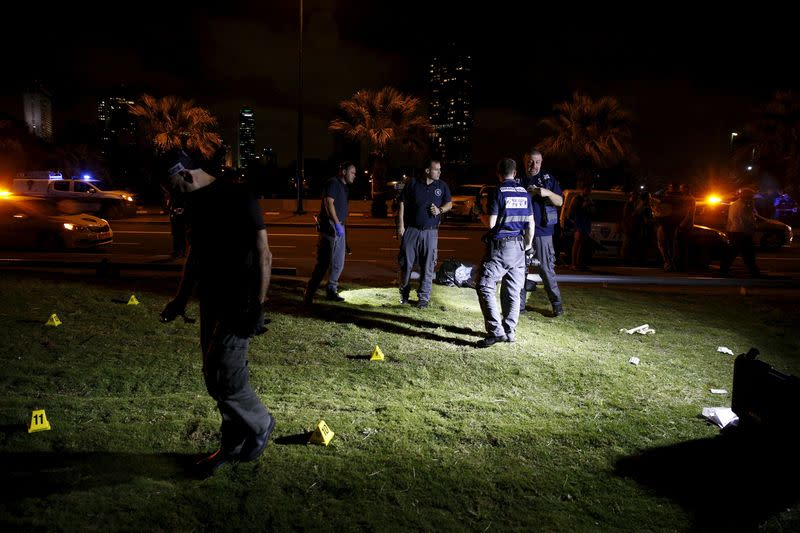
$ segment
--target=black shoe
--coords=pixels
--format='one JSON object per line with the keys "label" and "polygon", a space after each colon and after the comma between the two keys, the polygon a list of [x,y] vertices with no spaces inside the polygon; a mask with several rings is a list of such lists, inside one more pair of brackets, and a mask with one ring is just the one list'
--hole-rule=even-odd
{"label": "black shoe", "polygon": [[222,467],[231,462],[221,447],[211,454],[195,462],[192,467],[193,472],[197,477],[206,478],[213,475]]}
{"label": "black shoe", "polygon": [[409,294],[405,292],[401,291],[400,294],[400,304],[403,305],[409,304]]}
{"label": "black shoe", "polygon": [[276,422],[274,417],[270,415],[270,421],[265,432],[259,435],[248,437],[243,444],[240,452],[238,456],[238,459],[243,462],[253,461],[259,457],[263,452],[268,442]]}
{"label": "black shoe", "polygon": [[344,302],[345,300],[344,298],[340,296],[337,292],[328,292],[326,295],[326,299],[330,301],[339,302]]}
{"label": "black shoe", "polygon": [[426,300],[421,300],[417,303],[416,307],[420,309],[423,309],[428,308],[429,304],[430,303]]}
{"label": "black shoe", "polygon": [[497,343],[504,342],[508,341],[506,334],[501,336],[489,336],[477,342],[477,348],[486,348],[491,346]]}
{"label": "black shoe", "polygon": [[556,317],[560,316],[564,314],[564,312],[563,308],[561,304],[554,304],[553,306],[552,317]]}

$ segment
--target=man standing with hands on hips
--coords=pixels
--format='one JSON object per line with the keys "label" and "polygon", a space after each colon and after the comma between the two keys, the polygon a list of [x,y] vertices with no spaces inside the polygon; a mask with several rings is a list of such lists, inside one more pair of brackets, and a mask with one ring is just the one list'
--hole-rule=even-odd
{"label": "man standing with hands on hips", "polygon": [[[500,342],[515,342],[517,325],[521,301],[519,297],[525,282],[525,252],[531,248],[535,229],[529,194],[516,182],[516,163],[512,158],[500,159],[496,169],[501,184],[490,193],[487,209],[488,219],[483,216],[490,229],[483,238],[486,248],[480,267],[479,279],[476,288],[488,335],[477,343],[478,348],[485,348]],[[502,317],[497,308],[496,286],[502,280],[500,295]]]}
{"label": "man standing with hands on hips", "polygon": [[452,208],[451,196],[449,188],[446,183],[440,180],[441,164],[438,160],[429,160],[422,178],[410,180],[401,194],[398,213],[397,234],[400,241],[399,262],[399,287],[401,304],[409,304],[410,284],[411,273],[416,262],[420,267],[420,275],[417,308],[426,308],[429,304],[437,257],[438,237],[438,229],[442,215]]}
{"label": "man standing with hands on hips", "polygon": [[[558,181],[549,174],[540,172],[543,159],[541,152],[533,147],[524,155],[524,166],[525,173],[519,183],[530,193],[534,218],[536,227],[534,245],[535,254],[540,263],[539,270],[543,285],[552,307],[552,317],[561,316],[563,312],[560,290],[557,283],[555,271],[555,265],[556,257],[553,242],[554,227],[558,222],[558,209],[563,203],[562,190]],[[524,283],[521,292],[521,312],[525,312],[526,293]]]}
{"label": "man standing with hands on hips", "polygon": [[349,162],[340,163],[337,176],[329,179],[325,185],[318,221],[319,236],[317,250],[317,262],[304,293],[304,304],[311,305],[315,294],[326,272],[328,272],[328,279],[326,297],[329,301],[341,302],[345,299],[338,294],[338,280],[343,270],[346,252],[345,222],[348,215],[349,205],[349,195],[348,186],[354,182],[356,173],[356,166]]}

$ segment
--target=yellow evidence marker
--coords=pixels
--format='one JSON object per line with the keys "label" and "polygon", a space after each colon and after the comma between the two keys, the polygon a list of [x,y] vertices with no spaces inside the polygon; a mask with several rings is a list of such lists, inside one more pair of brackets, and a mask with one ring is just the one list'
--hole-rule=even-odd
{"label": "yellow evidence marker", "polygon": [[54,312],[49,318],[45,324],[46,326],[50,326],[55,327],[60,326],[62,323],[55,313]]}
{"label": "yellow evidence marker", "polygon": [[137,298],[132,294],[128,302],[127,301],[127,305],[139,305],[139,302]]}
{"label": "yellow evidence marker", "polygon": [[376,345],[373,351],[371,356],[370,361],[383,361],[384,359],[384,355],[382,351],[379,347],[380,346]]}
{"label": "yellow evidence marker", "polygon": [[41,431],[51,430],[50,424],[46,417],[45,410],[33,410],[32,415],[31,421],[28,427],[28,433],[31,433]]}
{"label": "yellow evidence marker", "polygon": [[309,441],[310,444],[321,444],[327,446],[331,440],[333,438],[334,434],[323,420],[320,420],[310,438]]}

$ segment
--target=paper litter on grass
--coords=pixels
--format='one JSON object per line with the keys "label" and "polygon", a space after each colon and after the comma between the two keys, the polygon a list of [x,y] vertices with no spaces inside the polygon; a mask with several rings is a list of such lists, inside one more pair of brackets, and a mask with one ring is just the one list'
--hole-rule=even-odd
{"label": "paper litter on grass", "polygon": [[721,389],[711,388],[710,391],[713,394],[718,394],[723,395],[728,394],[728,391],[725,389]]}
{"label": "paper litter on grass", "polygon": [[717,349],[717,352],[724,353],[730,355],[734,355],[733,351],[732,350],[728,348],[723,346],[719,346]]}
{"label": "paper litter on grass", "polygon": [[706,407],[702,409],[702,416],[713,422],[721,428],[723,428],[732,423],[738,421],[738,417],[730,408],[724,407]]}
{"label": "paper litter on grass", "polygon": [[634,356],[629,359],[629,363],[635,365],[639,365],[640,361],[640,359],[639,358]]}
{"label": "paper litter on grass", "polygon": [[645,324],[629,329],[621,328],[619,332],[624,332],[628,334],[632,334],[637,333],[644,335],[649,334],[653,334],[657,331],[652,328],[647,324]]}

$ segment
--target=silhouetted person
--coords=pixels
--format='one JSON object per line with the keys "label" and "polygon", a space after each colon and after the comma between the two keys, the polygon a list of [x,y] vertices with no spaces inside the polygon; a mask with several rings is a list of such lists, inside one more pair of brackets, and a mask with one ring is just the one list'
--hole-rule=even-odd
{"label": "silhouetted person", "polygon": [[679,209],[676,219],[678,222],[675,232],[673,254],[674,267],[678,271],[684,272],[688,270],[689,258],[689,239],[694,225],[694,221],[696,202],[689,189],[686,184],[681,184],[679,188],[680,197],[680,201],[676,203]]}
{"label": "silhouetted person", "polygon": [[593,244],[591,236],[591,221],[594,205],[591,199],[591,186],[584,185],[580,193],[575,199],[571,208],[571,212],[569,217],[575,228],[574,238],[571,253],[571,269],[576,270],[586,270],[588,262],[593,252]]}
{"label": "silhouetted person", "polygon": [[730,242],[730,247],[727,254],[720,263],[720,275],[728,275],[731,264],[737,255],[741,254],[743,261],[752,277],[760,277],[760,272],[755,261],[755,246],[753,240],[753,235],[756,229],[757,220],[761,217],[756,212],[754,201],[754,190],[747,188],[739,190],[739,198],[730,204],[727,218],[726,229]]}
{"label": "silhouetted person", "polygon": [[270,280],[272,257],[259,204],[252,194],[241,186],[222,182],[193,164],[185,153],[175,154],[175,163],[168,172],[170,195],[184,197],[190,240],[189,252],[176,296],[165,307],[161,314],[162,321],[170,321],[179,315],[185,315],[185,308],[194,287],[198,290],[200,305],[200,338],[203,357],[203,373],[208,394],[215,400],[222,419],[220,431],[221,439],[219,449],[196,464],[198,475],[211,474],[229,461],[252,461],[262,453],[276,422],[250,386],[247,353],[250,336],[264,332],[264,309]]}

